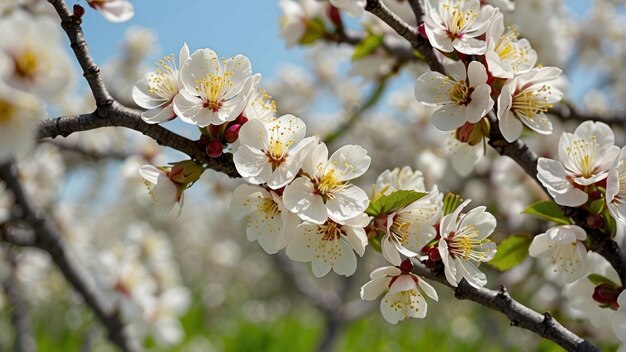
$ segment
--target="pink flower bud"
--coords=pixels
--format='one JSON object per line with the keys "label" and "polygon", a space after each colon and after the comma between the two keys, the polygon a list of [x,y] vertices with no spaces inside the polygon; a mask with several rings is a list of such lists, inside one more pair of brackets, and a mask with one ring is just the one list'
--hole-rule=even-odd
{"label": "pink flower bud", "polygon": [[206,147],[206,151],[209,156],[214,158],[219,157],[223,154],[223,149],[224,147],[220,140],[216,139],[210,140]]}
{"label": "pink flower bud", "polygon": [[413,265],[410,259],[406,258],[408,259],[403,260],[400,265],[399,267],[402,271],[406,272],[410,272],[412,270],[413,266]]}
{"label": "pink flower bud", "polygon": [[613,306],[613,305],[617,303],[617,299],[619,294],[615,286],[605,283],[603,283],[595,287],[592,297],[595,301],[599,303]]}
{"label": "pink flower bud", "polygon": [[235,142],[238,139],[239,131],[242,125],[238,124],[234,124],[226,129],[224,133],[224,138],[227,143],[231,143]]}
{"label": "pink flower bud", "polygon": [[221,135],[222,129],[222,125],[209,125],[207,128],[208,131],[210,135],[214,138],[219,138]]}
{"label": "pink flower bud", "polygon": [[429,260],[433,261],[434,262],[439,261],[441,260],[441,256],[438,247],[432,247],[428,252]]}
{"label": "pink flower bud", "polygon": [[243,125],[244,124],[248,121],[248,118],[242,113],[232,122],[235,124]]}
{"label": "pink flower bud", "polygon": [[425,25],[426,24],[422,23],[418,26],[418,31],[419,33],[424,39],[428,40],[428,38],[425,31]]}
{"label": "pink flower bud", "polygon": [[82,6],[78,4],[74,4],[73,7],[73,16],[77,19],[81,19],[85,12],[85,10]]}
{"label": "pink flower bud", "polygon": [[335,26],[339,28],[343,27],[343,24],[340,12],[335,6],[329,5],[327,9],[327,13],[328,17]]}

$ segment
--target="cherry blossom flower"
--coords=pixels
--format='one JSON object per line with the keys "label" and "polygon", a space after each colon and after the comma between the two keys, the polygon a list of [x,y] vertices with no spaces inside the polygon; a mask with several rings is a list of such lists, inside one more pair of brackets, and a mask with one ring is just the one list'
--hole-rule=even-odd
{"label": "cherry blossom flower", "polygon": [[363,14],[366,3],[366,0],[330,0],[330,3],[337,8],[345,10],[350,16],[355,17],[359,17]]}
{"label": "cherry blossom flower", "polygon": [[321,143],[314,147],[303,162],[302,169],[305,175],[297,178],[284,189],[283,198],[286,208],[297,214],[303,220],[318,224],[324,224],[329,217],[336,221],[344,221],[363,213],[369,204],[368,196],[362,189],[348,182],[364,174],[370,166],[371,158],[367,155],[367,151],[359,146],[353,145],[347,145],[340,148],[328,159],[328,150],[325,144]]}
{"label": "cherry blossom flower", "polygon": [[[574,133],[563,133],[559,141],[558,160],[539,158],[538,165],[538,178],[558,204],[573,207],[579,206],[587,202],[589,196],[585,191],[586,187],[608,178],[609,169],[620,153],[620,148],[614,145],[614,134],[609,126],[601,122],[586,121],[577,127]],[[615,192],[613,187],[610,192]]]}
{"label": "cherry blossom flower", "polygon": [[183,88],[174,99],[174,110],[179,118],[185,122],[204,127],[210,124],[218,125],[234,120],[239,116],[246,106],[251,93],[260,78],[260,74],[251,75],[251,63],[247,57],[240,55],[220,61],[216,53],[210,49],[201,49],[194,52],[182,67],[180,74]]}
{"label": "cherry blossom flower", "polygon": [[564,225],[551,228],[544,233],[535,236],[529,248],[529,254],[534,258],[549,257],[553,267],[553,271],[559,275],[565,283],[570,283],[578,279],[587,273],[587,251],[583,242],[587,236],[585,230],[580,227],[573,225]]}
{"label": "cherry blossom flower", "polygon": [[189,50],[187,44],[184,44],[180,51],[178,66],[176,63],[176,59],[174,55],[167,56],[160,60],[157,66],[157,70],[146,74],[146,76],[136,83],[132,90],[132,96],[137,105],[148,110],[142,113],[142,119],[149,123],[160,123],[172,119],[176,116],[173,106],[173,100],[183,86],[180,79],[180,69],[186,62],[189,56]]}
{"label": "cherry blossom flower", "polygon": [[485,33],[495,12],[493,6],[487,6],[481,7],[480,0],[426,0],[424,3],[424,16],[425,32],[431,45],[435,48],[445,52],[452,52],[455,50],[461,53],[469,55],[483,55],[486,50],[486,42],[478,38]]}
{"label": "cherry blossom flower", "polygon": [[306,126],[302,120],[292,115],[285,115],[267,124],[260,120],[250,120],[242,126],[239,132],[239,140],[241,145],[234,154],[234,161],[237,171],[247,181],[254,184],[261,184],[266,183],[272,189],[279,189],[291,182],[296,176],[302,164],[303,159],[310,151],[310,146],[318,141],[317,137],[305,137],[306,131]]}
{"label": "cherry blossom flower", "polygon": [[20,10],[14,12],[0,21],[0,33],[3,33],[3,38],[0,42],[0,56],[7,55],[10,64],[6,73],[5,82],[10,86],[36,94],[47,101],[55,100],[67,91],[73,78],[72,64],[67,53],[62,46],[62,34],[57,22],[49,17],[39,17],[35,19],[27,13]]}
{"label": "cherry blossom flower", "polygon": [[535,132],[545,135],[551,134],[553,129],[552,122],[544,115],[552,105],[562,99],[563,94],[553,83],[563,71],[555,67],[540,67],[507,81],[503,87],[498,98],[498,109],[497,113],[500,130],[507,141],[512,142],[520,137],[524,124]]}
{"label": "cherry blossom flower", "polygon": [[258,241],[265,252],[269,254],[275,254],[281,249],[287,246],[296,228],[300,222],[299,218],[295,215],[286,210],[280,197],[273,191],[269,191],[259,186],[252,186],[244,184],[236,188],[231,197],[230,209],[233,217],[238,220],[245,218],[247,225],[246,233],[249,241]]}
{"label": "cherry blossom flower", "polygon": [[378,177],[373,191],[374,195],[388,195],[398,190],[411,190],[419,192],[425,192],[424,177],[421,171],[417,170],[413,171],[409,166],[406,166],[401,169],[399,167],[392,170],[387,169],[382,173]]}
{"label": "cherry blossom flower", "polygon": [[606,196],[607,207],[611,215],[617,220],[626,226],[626,147],[623,147],[615,163],[611,168],[607,177]]}
{"label": "cherry blossom flower", "polygon": [[398,266],[402,260],[400,254],[410,257],[414,257],[418,256],[422,248],[430,241],[434,239],[436,235],[436,230],[434,226],[440,219],[441,215],[443,194],[440,193],[436,187],[429,194],[410,204],[388,215],[387,220],[387,232],[383,237],[381,241],[381,247],[383,256],[391,263]]}
{"label": "cherry blossom flower", "polygon": [[493,215],[485,211],[487,207],[481,206],[475,208],[461,216],[461,212],[471,200],[467,199],[455,211],[442,219],[440,226],[441,239],[439,241],[438,250],[444,265],[446,278],[451,285],[456,287],[464,278],[471,286],[478,288],[484,286],[487,282],[486,276],[476,267],[482,262],[490,261],[496,253],[496,244],[486,238],[495,230],[496,220]]}
{"label": "cherry blossom flower", "polygon": [[116,23],[125,22],[131,19],[134,15],[134,8],[132,4],[128,1],[124,0],[87,0],[89,6],[95,9],[102,14],[103,17],[108,20]]}
{"label": "cherry blossom flower", "polygon": [[178,213],[180,214],[184,202],[183,195],[184,187],[175,182],[171,179],[169,170],[165,168],[160,168],[150,165],[144,165],[139,170],[140,175],[142,176],[155,205],[159,209],[164,212],[170,212],[176,205],[178,208]]}
{"label": "cherry blossom flower", "polygon": [[330,219],[322,224],[314,224],[305,222],[296,229],[293,238],[287,247],[286,254],[290,259],[303,262],[311,262],[313,272],[316,277],[325,276],[331,269],[339,275],[350,276],[357,270],[357,259],[355,253],[363,257],[368,240],[363,228],[369,224],[370,218],[364,213],[354,218],[336,222]]}
{"label": "cherry blossom flower", "polygon": [[171,346],[181,342],[185,335],[184,329],[179,319],[187,310],[191,301],[190,291],[183,287],[172,287],[167,289],[156,297],[150,300],[145,309],[144,316],[146,322],[145,326],[153,337],[156,343],[160,346]]}
{"label": "cherry blossom flower", "polygon": [[505,78],[513,78],[514,75],[522,74],[530,71],[536,63],[537,59],[537,55],[526,39],[518,39],[519,33],[512,29],[510,29],[505,33],[503,14],[497,11],[493,21],[486,34],[487,44],[487,50],[485,57],[489,71],[494,77]]}
{"label": "cherry blossom flower", "polygon": [[427,311],[427,304],[422,294],[422,291],[433,300],[438,301],[438,297],[437,293],[433,287],[421,278],[416,275],[411,273],[412,266],[411,261],[407,259],[399,266],[387,266],[379,268],[373,271],[370,276],[371,280],[362,287],[360,293],[362,299],[369,301],[375,300],[379,296],[385,292],[380,304],[380,310],[385,320],[392,324],[395,324],[406,319],[407,317],[418,318],[425,318]]}
{"label": "cherry blossom flower", "polygon": [[476,123],[492,109],[494,103],[490,96],[491,90],[490,86],[486,84],[488,77],[484,66],[479,62],[475,61],[471,62],[466,70],[464,63],[460,61],[445,65],[450,77],[434,71],[427,72],[418,77],[415,89],[415,96],[418,102],[432,106],[443,105],[432,113],[431,121],[436,128],[443,131],[454,130],[467,122]]}
{"label": "cherry blossom flower", "polygon": [[44,103],[35,96],[25,92],[17,90],[7,86],[2,82],[0,76],[0,163],[6,162],[9,158],[24,154],[34,148],[36,139],[36,122],[46,116],[46,112],[44,108]]}
{"label": "cherry blossom flower", "polygon": [[268,123],[276,119],[276,114],[277,110],[275,101],[272,98],[265,90],[254,89],[251,94],[248,103],[243,112],[243,116],[249,119],[255,119],[263,121],[264,123]]}
{"label": "cherry blossom flower", "polygon": [[301,0],[297,1],[289,0],[280,0],[279,5],[282,12],[280,19],[280,35],[285,38],[287,48],[292,47],[297,44],[302,39],[306,32],[307,28],[307,23],[313,18],[322,14],[323,14],[324,7],[322,3],[314,0]]}

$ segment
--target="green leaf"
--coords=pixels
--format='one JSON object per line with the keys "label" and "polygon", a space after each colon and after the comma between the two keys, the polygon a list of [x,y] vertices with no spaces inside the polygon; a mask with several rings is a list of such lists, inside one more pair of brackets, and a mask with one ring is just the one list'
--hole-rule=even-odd
{"label": "green leaf", "polygon": [[571,224],[571,220],[564,214],[559,205],[558,205],[553,201],[548,200],[537,202],[531,205],[524,211],[521,213],[535,216],[541,218],[545,220],[554,222],[560,224],[566,225]]}
{"label": "green leaf", "polygon": [[326,27],[323,20],[319,17],[315,17],[306,23],[306,30],[299,42],[299,44],[304,45],[308,45],[312,44],[319,39],[325,36],[327,32]]}
{"label": "green leaf", "polygon": [[511,269],[524,261],[528,255],[528,249],[532,241],[532,237],[527,235],[512,235],[503,240],[498,246],[496,255],[488,264],[497,269],[503,271]]}
{"label": "green leaf", "polygon": [[370,33],[366,38],[355,46],[354,52],[352,56],[352,60],[357,60],[365,57],[372,53],[375,50],[382,45],[383,41],[383,36],[379,35],[372,34]]}
{"label": "green leaf", "polygon": [[606,277],[602,275],[593,273],[587,276],[587,277],[594,285],[607,284],[611,285],[615,287],[619,287],[613,281]]}
{"label": "green leaf", "polygon": [[384,195],[377,199],[371,202],[365,212],[371,216],[377,216],[381,214],[387,214],[406,206],[418,200],[426,195],[427,193],[418,192],[410,190],[400,190],[393,192],[389,195]]}
{"label": "green leaf", "polygon": [[617,225],[615,220],[611,215],[607,208],[603,213],[604,225],[605,230],[610,236],[612,238],[616,235],[617,227]]}
{"label": "green leaf", "polygon": [[443,204],[443,216],[448,215],[452,213],[462,204],[463,200],[459,195],[451,193],[447,193],[444,197]]}

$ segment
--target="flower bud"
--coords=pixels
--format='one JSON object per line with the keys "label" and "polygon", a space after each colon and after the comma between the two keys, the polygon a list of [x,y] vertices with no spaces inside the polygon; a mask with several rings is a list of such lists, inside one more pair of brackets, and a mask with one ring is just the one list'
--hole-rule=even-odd
{"label": "flower bud", "polygon": [[212,124],[207,127],[207,129],[208,133],[214,138],[220,138],[222,130],[222,125],[214,125]]}
{"label": "flower bud", "polygon": [[428,252],[429,260],[433,261],[434,262],[439,261],[441,260],[441,256],[438,247],[432,247]]}
{"label": "flower bud", "polygon": [[472,146],[479,144],[483,138],[483,132],[480,124],[478,123],[474,124],[467,122],[456,130],[456,137],[460,142],[467,143]]}
{"label": "flower bud", "polygon": [[234,124],[226,129],[224,132],[224,138],[227,143],[231,143],[235,142],[238,139],[239,131],[241,127],[242,126],[238,124]]}
{"label": "flower bud", "polygon": [[74,4],[73,7],[73,16],[77,19],[81,19],[85,12],[85,10],[82,6],[78,4]]}
{"label": "flower bud", "polygon": [[210,137],[205,134],[201,134],[199,141],[199,143],[205,146],[209,143],[210,139]]}
{"label": "flower bud", "polygon": [[327,9],[327,13],[328,17],[334,25],[338,28],[339,28],[343,27],[343,23],[341,17],[340,12],[335,6],[329,5]]}
{"label": "flower bud", "polygon": [[418,31],[419,33],[424,39],[428,40],[428,38],[425,31],[425,25],[426,24],[422,23],[418,26]]}
{"label": "flower bud", "polygon": [[612,285],[606,283],[602,283],[594,288],[594,291],[592,297],[596,302],[606,305],[612,306],[616,304],[619,293],[616,287]]}
{"label": "flower bud", "polygon": [[216,139],[213,139],[207,144],[206,149],[206,153],[211,157],[215,157],[213,158],[220,157],[223,153],[223,149],[224,147],[220,140]]}
{"label": "flower bud", "polygon": [[248,121],[248,118],[242,113],[232,122],[235,124],[243,125],[244,124]]}
{"label": "flower bud", "polygon": [[413,265],[410,259],[406,258],[408,259],[403,260],[400,265],[399,267],[402,271],[406,272],[410,272],[412,270],[413,266]]}
{"label": "flower bud", "polygon": [[174,182],[178,184],[186,184],[191,183],[197,181],[204,171],[204,168],[198,163],[192,160],[186,160],[177,163],[174,165],[168,174],[168,177]]}

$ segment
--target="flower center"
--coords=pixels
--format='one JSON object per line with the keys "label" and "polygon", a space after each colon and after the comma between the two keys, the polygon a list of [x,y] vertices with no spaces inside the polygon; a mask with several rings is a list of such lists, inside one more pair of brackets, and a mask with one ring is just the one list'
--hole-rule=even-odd
{"label": "flower center", "polygon": [[284,133],[286,132],[281,131],[281,126],[275,125],[269,129],[269,136],[268,149],[264,151],[266,156],[268,157],[268,161],[272,164],[273,170],[279,167],[286,159],[288,155],[288,148],[293,144],[293,140],[284,140]]}
{"label": "flower center", "polygon": [[466,84],[465,80],[460,80],[462,81],[457,82],[452,85],[448,91],[449,100],[456,105],[468,105],[471,101],[470,95],[471,91],[467,84]]}
{"label": "flower center", "polygon": [[465,30],[467,26],[475,20],[478,16],[477,12],[473,9],[465,11],[461,11],[459,5],[465,1],[459,1],[459,3],[453,5],[447,4],[443,4],[443,8],[447,13],[446,20],[444,20],[446,23],[448,32],[451,39],[460,38],[462,34]]}
{"label": "flower center", "polygon": [[158,62],[156,72],[151,74],[148,79],[149,88],[148,91],[152,94],[169,101],[178,93],[178,70],[176,67],[176,60],[174,55],[168,55]]}
{"label": "flower center", "polygon": [[8,101],[1,99],[0,100],[0,124],[6,124],[10,122],[13,117],[15,113],[15,106]]}
{"label": "flower center", "polygon": [[568,156],[574,163],[583,177],[588,178],[593,176],[596,172],[595,161],[598,156],[598,144],[594,135],[590,141],[579,139],[575,139],[566,149]]}
{"label": "flower center", "polygon": [[21,77],[26,78],[32,78],[36,72],[39,67],[39,63],[36,55],[31,49],[26,49],[18,57],[14,57],[15,69],[16,74]]}
{"label": "flower center", "polygon": [[461,257],[466,260],[483,261],[487,258],[486,253],[482,250],[484,245],[492,241],[488,239],[478,239],[479,231],[472,225],[467,225],[459,230],[459,232],[450,234],[446,240],[449,252],[452,257]]}
{"label": "flower center", "polygon": [[413,298],[421,296],[421,295],[416,288],[412,288],[409,290],[401,291],[391,297],[385,298],[384,302],[389,305],[392,309],[396,311],[400,310],[403,314],[403,319],[407,318],[409,310],[418,310],[419,308],[415,305],[414,301],[418,300]]}
{"label": "flower center", "polygon": [[278,204],[271,198],[266,198],[257,205],[257,209],[261,212],[265,214],[267,218],[274,218],[279,213]]}
{"label": "flower center", "polygon": [[320,234],[322,234],[322,241],[332,241],[336,240],[340,238],[342,234],[340,227],[340,225],[332,221],[327,221],[325,224],[320,226]]}
{"label": "flower center", "polygon": [[219,111],[223,105],[224,97],[229,90],[234,85],[231,79],[232,75],[232,72],[224,72],[224,75],[216,75],[208,74],[206,78],[197,81],[196,91],[199,93],[204,100],[203,106],[215,112]]}
{"label": "flower center", "polygon": [[543,85],[538,90],[532,89],[527,89],[517,94],[513,98],[512,109],[515,113],[523,116],[531,120],[537,115],[544,112],[553,107],[553,105],[548,102],[548,97],[551,93],[551,87],[548,85]]}

